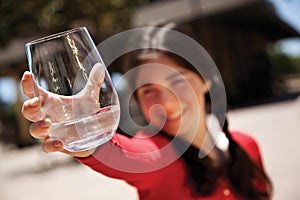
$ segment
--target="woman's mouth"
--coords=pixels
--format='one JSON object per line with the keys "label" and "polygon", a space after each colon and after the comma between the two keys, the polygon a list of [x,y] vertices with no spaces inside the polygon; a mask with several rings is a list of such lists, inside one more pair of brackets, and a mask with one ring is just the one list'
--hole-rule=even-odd
{"label": "woman's mouth", "polygon": [[182,119],[185,113],[185,109],[177,113],[172,114],[171,116],[167,116],[166,121],[167,122],[176,122]]}

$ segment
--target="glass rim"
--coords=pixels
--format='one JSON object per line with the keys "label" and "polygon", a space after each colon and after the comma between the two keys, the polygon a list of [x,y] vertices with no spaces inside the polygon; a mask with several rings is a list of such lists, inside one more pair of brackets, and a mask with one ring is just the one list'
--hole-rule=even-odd
{"label": "glass rim", "polygon": [[83,26],[84,27],[79,27],[72,29],[67,30],[52,34],[50,34],[50,35],[39,38],[26,43],[25,46],[28,46],[39,43],[49,41],[53,39],[55,39],[66,35],[69,34],[82,30],[88,31],[87,30],[87,28]]}

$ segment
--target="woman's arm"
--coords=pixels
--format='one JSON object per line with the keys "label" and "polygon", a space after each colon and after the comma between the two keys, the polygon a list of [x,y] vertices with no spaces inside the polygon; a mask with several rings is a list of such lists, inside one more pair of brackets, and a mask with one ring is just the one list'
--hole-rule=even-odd
{"label": "woman's arm", "polygon": [[[39,98],[34,97],[33,84],[33,78],[31,73],[25,72],[22,78],[22,82],[23,92],[29,99],[24,102],[22,109],[22,113],[25,118],[33,122],[30,127],[30,133],[33,137],[45,140],[42,145],[45,152],[56,152],[58,151],[75,157],[81,162],[89,166],[95,170],[111,177],[123,179],[130,181],[136,181],[137,179],[141,180],[141,175],[152,171],[162,166],[162,155],[155,141],[151,139],[152,137],[141,134],[131,139],[121,135],[116,134],[110,141],[100,146],[99,148],[80,152],[72,152],[66,151],[63,147],[63,143],[48,136],[48,132],[51,126],[51,121],[47,119],[42,120],[40,119],[41,113],[41,106],[43,103]],[[41,99],[47,99],[47,93],[42,93],[46,97]],[[51,102],[55,104],[55,101]]]}
{"label": "woman's arm", "polygon": [[77,160],[93,169],[94,170],[110,177],[121,179],[123,179],[132,184],[142,181],[141,179],[143,175],[151,174],[151,172],[164,167],[166,157],[175,156],[175,152],[168,151],[168,153],[160,150],[161,146],[158,146],[157,141],[161,144],[163,143],[167,144],[168,140],[160,136],[146,137],[144,132],[139,132],[136,137],[131,138],[118,134],[117,134],[108,142],[100,146],[91,156],[83,158],[76,158]]}

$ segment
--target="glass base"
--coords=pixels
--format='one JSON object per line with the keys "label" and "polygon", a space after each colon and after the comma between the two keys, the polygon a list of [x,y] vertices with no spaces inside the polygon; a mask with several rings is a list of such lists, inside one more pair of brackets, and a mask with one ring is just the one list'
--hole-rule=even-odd
{"label": "glass base", "polygon": [[91,136],[91,137],[80,140],[75,141],[70,143],[64,144],[64,149],[68,150],[66,151],[75,152],[84,151],[88,150],[93,149],[105,143],[111,139],[115,133],[113,130],[112,132],[108,132],[101,135]]}

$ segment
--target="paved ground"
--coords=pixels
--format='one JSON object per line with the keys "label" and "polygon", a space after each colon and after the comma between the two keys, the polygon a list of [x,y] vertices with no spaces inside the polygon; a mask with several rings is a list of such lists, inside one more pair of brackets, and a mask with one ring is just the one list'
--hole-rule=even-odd
{"label": "paved ground", "polygon": [[[65,199],[80,200],[84,199],[95,200],[105,199],[114,200],[136,200],[137,198],[135,189],[121,181],[111,179],[96,173],[84,166],[77,164],[68,157],[59,153],[49,154],[43,153],[38,145],[36,146],[21,150],[9,149],[0,146],[0,199],[3,200],[54,200],[67,200]],[[260,145],[261,151],[264,159],[265,167],[272,179],[274,186],[274,200],[300,200],[300,192],[298,185],[300,178],[300,152],[299,148],[300,134],[300,99],[296,100],[251,107],[232,111],[228,115],[231,129],[240,129],[250,133],[256,138]]]}

